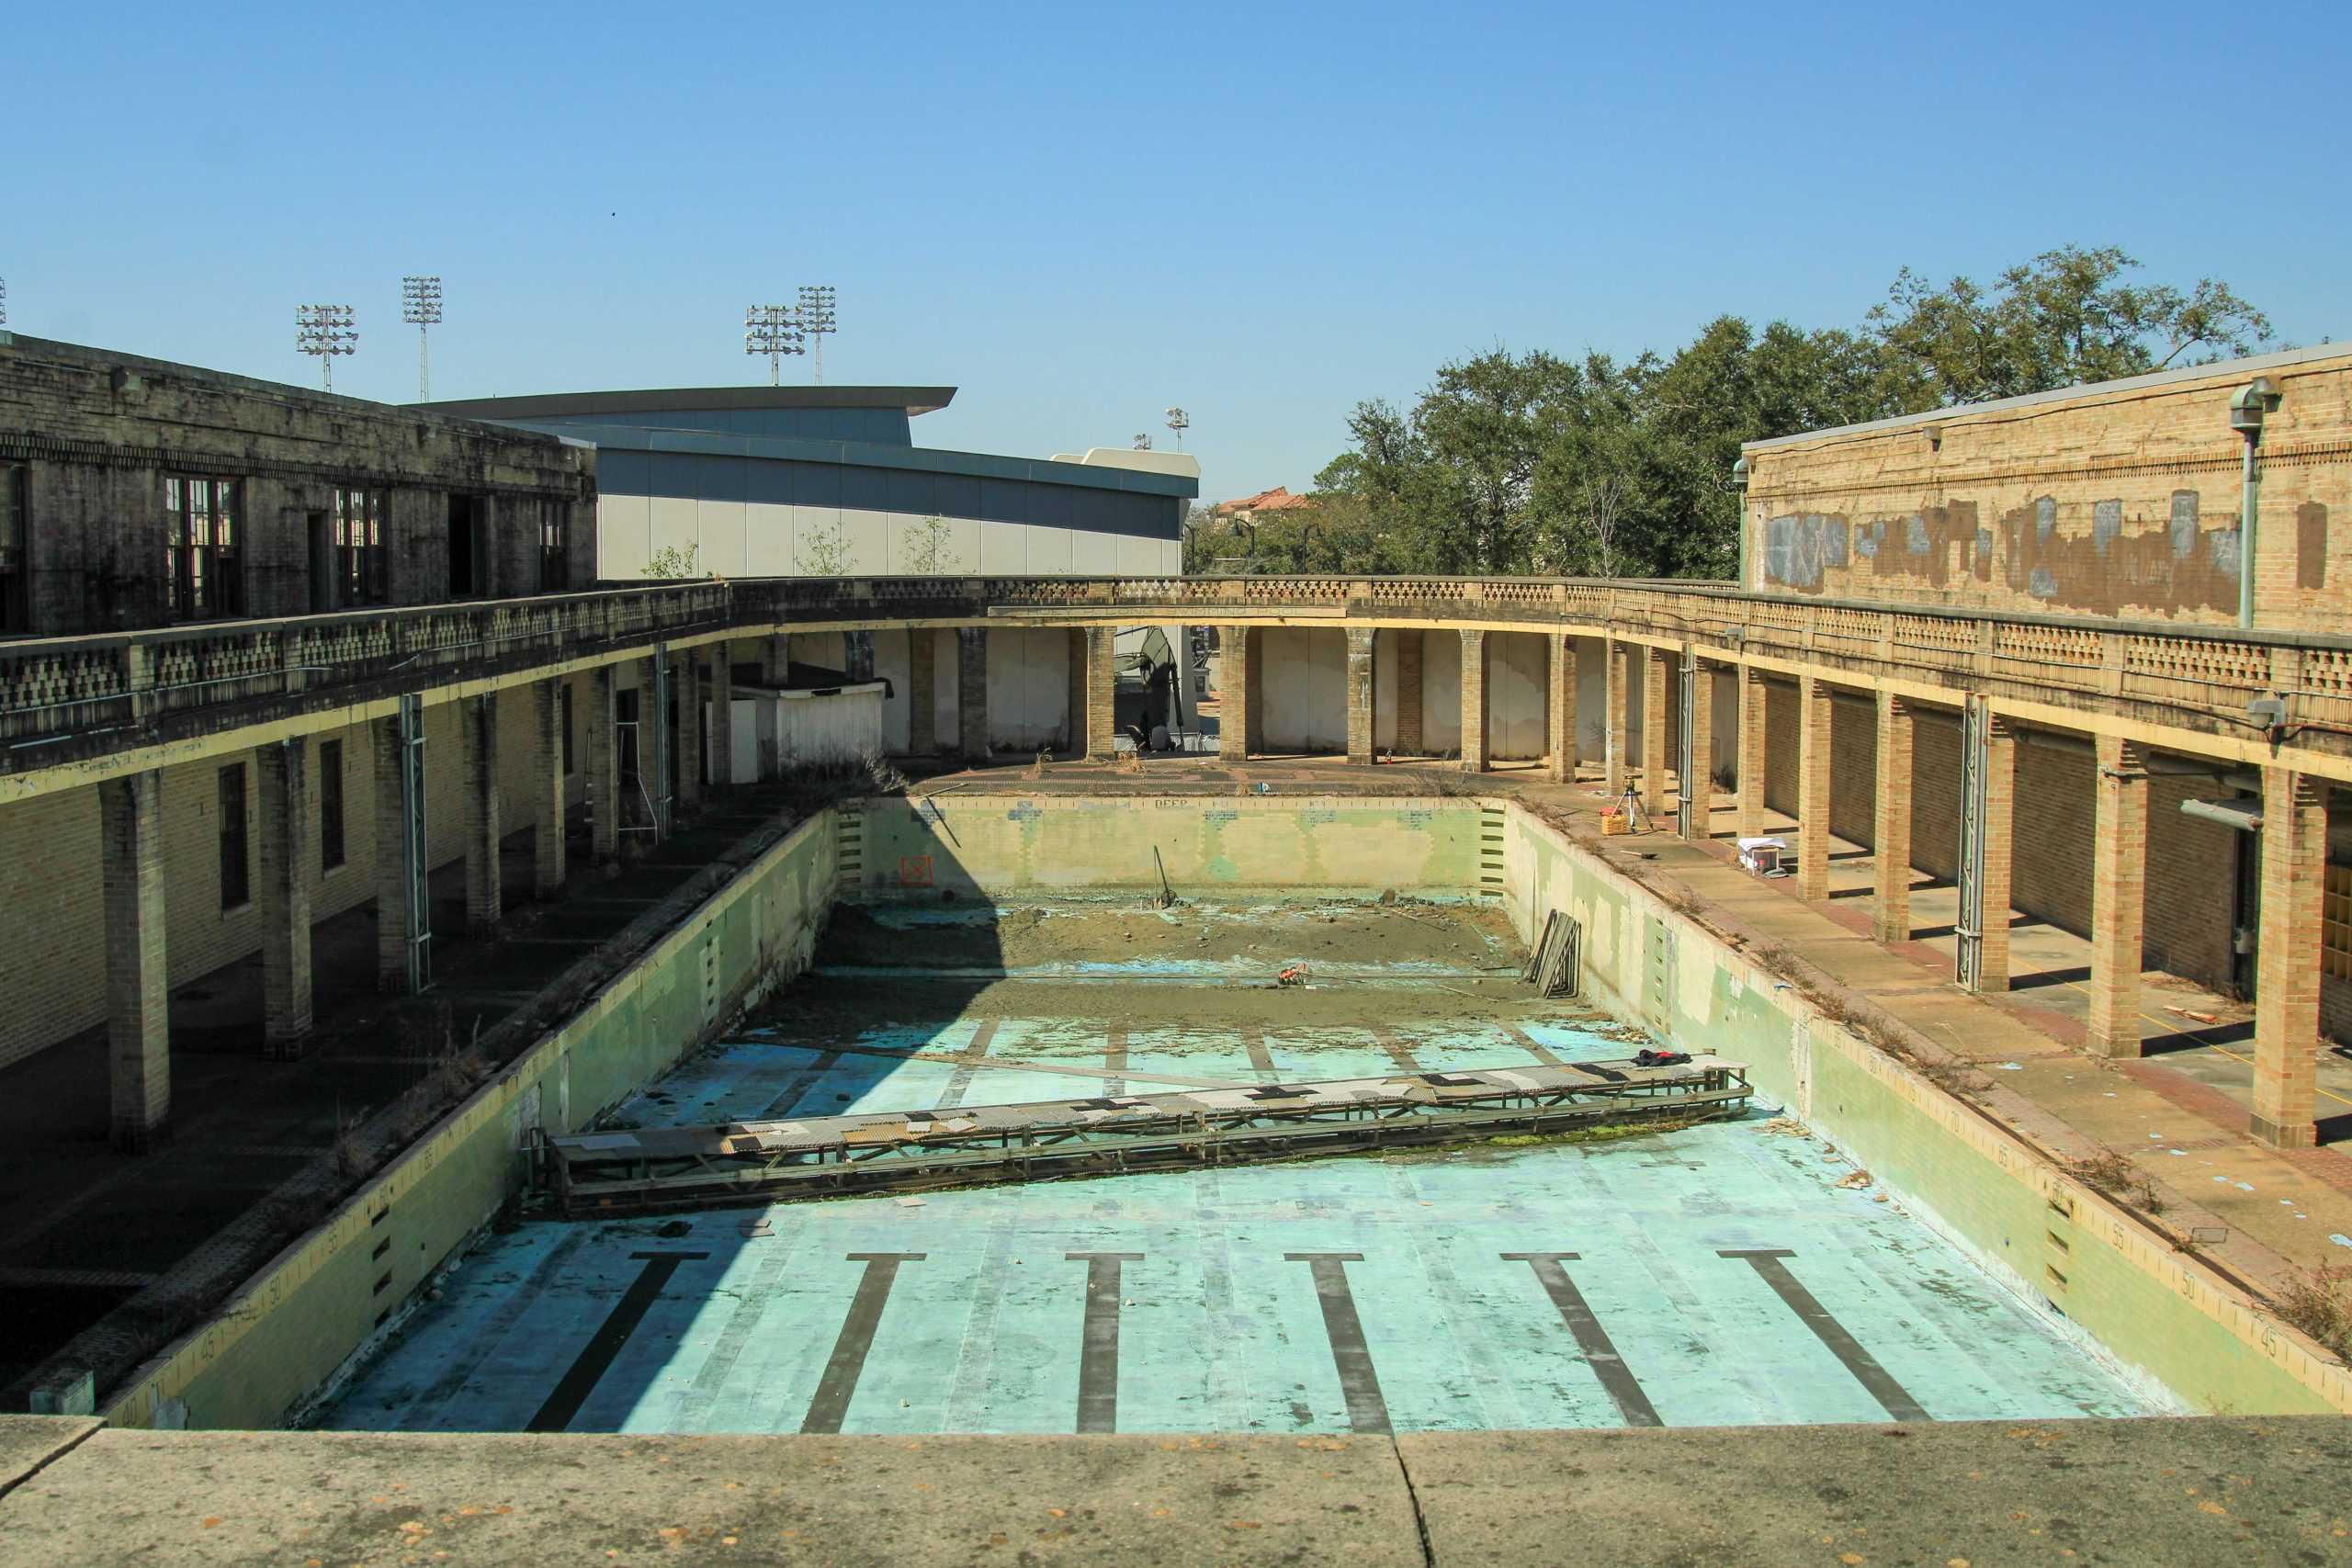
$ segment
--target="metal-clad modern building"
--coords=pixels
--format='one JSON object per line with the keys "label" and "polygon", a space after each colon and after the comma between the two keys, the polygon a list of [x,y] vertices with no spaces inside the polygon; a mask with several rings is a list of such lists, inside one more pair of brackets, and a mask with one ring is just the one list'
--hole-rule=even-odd
{"label": "metal-clad modern building", "polygon": [[1197,461],[1182,454],[1107,449],[1035,459],[918,447],[911,439],[910,420],[947,405],[955,388],[816,387],[694,389],[554,394],[433,403],[435,411],[559,434],[597,447],[599,577],[636,579],[662,550],[695,548],[699,568],[727,576],[853,575],[1161,575],[1180,570],[1182,522],[1199,488]]}

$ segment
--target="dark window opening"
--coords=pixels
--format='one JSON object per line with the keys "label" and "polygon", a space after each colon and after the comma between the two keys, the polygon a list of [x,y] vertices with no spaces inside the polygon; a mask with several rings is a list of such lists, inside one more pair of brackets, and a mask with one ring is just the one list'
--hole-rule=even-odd
{"label": "dark window opening", "polygon": [[165,478],[166,537],[164,579],[164,609],[168,618],[192,620],[238,615],[243,614],[239,484],[229,479],[172,475]]}
{"label": "dark window opening", "polygon": [[568,777],[576,773],[573,723],[573,689],[567,682],[559,688],[559,719],[563,773]]}
{"label": "dark window opening", "polygon": [[30,632],[29,557],[29,533],[26,521],[27,470],[21,467],[0,466],[0,634]]}
{"label": "dark window opening", "polygon": [[345,861],[343,742],[339,739],[323,742],[320,749],[320,760],[321,856],[322,872],[330,872],[342,866]]}
{"label": "dark window opening", "polygon": [[464,599],[488,594],[490,588],[487,552],[486,502],[469,496],[453,495],[448,500],[448,591],[450,598]]}
{"label": "dark window opening", "polygon": [[334,490],[331,526],[339,603],[346,606],[389,603],[387,559],[382,516],[383,496],[378,491],[349,489]]}
{"label": "dark window opening", "polygon": [[250,899],[249,868],[247,844],[245,767],[242,762],[222,767],[219,772],[219,838],[220,866],[220,908],[226,911],[244,906]]}
{"label": "dark window opening", "polygon": [[567,502],[543,501],[540,505],[541,591],[546,592],[565,592],[571,587],[568,539],[571,506]]}

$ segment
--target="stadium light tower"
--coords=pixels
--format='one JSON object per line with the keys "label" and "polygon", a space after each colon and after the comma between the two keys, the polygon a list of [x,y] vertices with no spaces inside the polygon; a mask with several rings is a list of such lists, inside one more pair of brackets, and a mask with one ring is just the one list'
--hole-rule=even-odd
{"label": "stadium light tower", "polygon": [[420,337],[420,402],[429,400],[429,368],[427,337],[429,326],[441,322],[443,299],[442,282],[439,276],[406,276],[402,281],[402,321],[418,325]]}
{"label": "stadium light tower", "polygon": [[745,353],[752,355],[767,355],[771,363],[771,386],[780,385],[780,364],[783,355],[806,353],[804,330],[795,308],[777,304],[747,306],[745,316]]}
{"label": "stadium light tower", "polygon": [[1191,423],[1187,412],[1180,407],[1170,407],[1166,412],[1167,426],[1174,434],[1179,452],[1182,450],[1184,434]]}
{"label": "stadium light tower", "polygon": [[811,342],[812,384],[822,384],[821,339],[836,331],[836,288],[832,286],[801,286],[798,289],[797,318],[801,330]]}
{"label": "stadium light tower", "polygon": [[1133,439],[1133,449],[1140,451],[1148,451],[1152,449],[1152,439],[1148,433],[1136,433]]}
{"label": "stadium light tower", "polygon": [[0,326],[5,326],[6,322],[6,285],[5,278],[0,278]]}
{"label": "stadium light tower", "polygon": [[332,391],[332,362],[334,355],[353,354],[357,338],[354,309],[346,305],[299,305],[297,309],[297,350],[319,357],[322,365],[323,390]]}

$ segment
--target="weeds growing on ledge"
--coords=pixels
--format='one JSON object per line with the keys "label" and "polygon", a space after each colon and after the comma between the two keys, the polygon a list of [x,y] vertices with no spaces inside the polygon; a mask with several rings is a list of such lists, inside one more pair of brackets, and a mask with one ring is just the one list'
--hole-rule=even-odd
{"label": "weeds growing on ledge", "polygon": [[2098,1192],[2152,1215],[2162,1213],[2165,1205],[2148,1177],[2142,1173],[2127,1156],[2110,1147],[2091,1155],[2064,1162],[2069,1175]]}
{"label": "weeds growing on ledge", "polygon": [[2352,1269],[2322,1267],[2294,1275],[2271,1302],[2278,1320],[2307,1336],[2342,1361],[2352,1362]]}

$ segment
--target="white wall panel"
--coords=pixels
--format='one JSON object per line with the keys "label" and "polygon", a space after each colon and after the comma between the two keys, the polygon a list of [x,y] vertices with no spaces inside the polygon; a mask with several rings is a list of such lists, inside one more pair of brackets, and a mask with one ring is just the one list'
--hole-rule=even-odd
{"label": "white wall panel", "polygon": [[1452,628],[1425,631],[1423,642],[1423,745],[1426,751],[1438,757],[1459,753],[1461,739],[1461,637]]}
{"label": "white wall panel", "polygon": [[696,501],[695,504],[696,539],[700,542],[700,565],[705,572],[713,572],[731,578],[745,575],[748,530],[746,504],[721,501]]}
{"label": "white wall panel", "polygon": [[875,633],[875,675],[889,682],[890,689],[884,698],[882,729],[886,751],[896,755],[910,750],[910,637],[929,634],[886,629]]}
{"label": "white wall panel", "polygon": [[1265,627],[1259,632],[1256,647],[1261,668],[1259,695],[1263,711],[1260,723],[1262,744],[1272,751],[1345,752],[1347,733],[1345,633],[1331,627]]}
{"label": "white wall panel", "polygon": [[775,503],[752,503],[746,508],[745,576],[792,575],[795,571],[791,554],[796,514],[808,510]]}
{"label": "white wall panel", "polygon": [[604,493],[598,499],[597,576],[604,579],[637,579],[650,558],[649,497]]}
{"label": "white wall panel", "polygon": [[960,640],[956,632],[949,628],[933,628],[925,634],[933,637],[933,744],[940,751],[952,752],[959,746]]}
{"label": "white wall panel", "polygon": [[992,746],[1017,751],[1063,744],[1069,734],[1069,631],[1065,628],[992,627],[989,632],[988,686],[989,739]]}
{"label": "white wall panel", "polygon": [[1026,530],[1023,525],[983,522],[979,530],[980,575],[1019,576],[1027,574]]}
{"label": "white wall panel", "polygon": [[1017,525],[1026,542],[1026,572],[1036,575],[1067,575],[1073,571],[1073,534],[1068,529],[1032,525]]}
{"label": "white wall panel", "polygon": [[1534,634],[1489,632],[1487,637],[1487,744],[1489,760],[1529,760],[1544,758],[1547,750],[1545,700],[1547,660],[1544,637]]}
{"label": "white wall panel", "polygon": [[1094,532],[1056,530],[1067,533],[1070,540],[1071,573],[1083,576],[1114,576],[1118,571],[1115,536]]}

